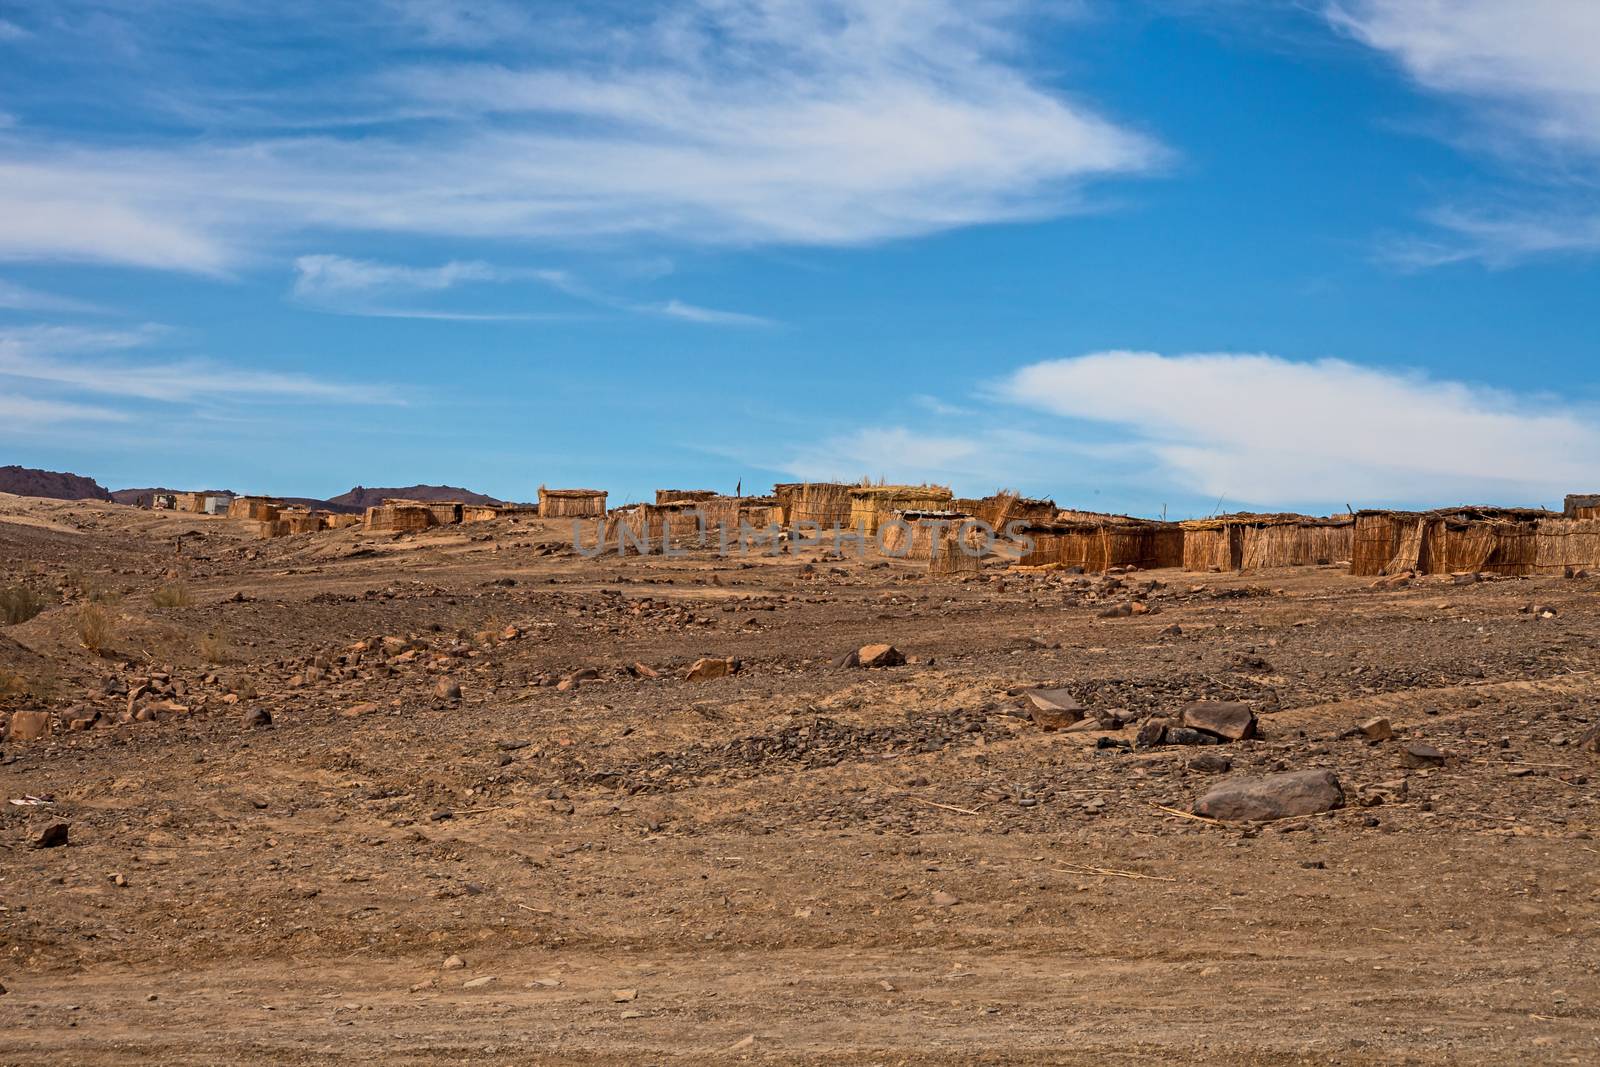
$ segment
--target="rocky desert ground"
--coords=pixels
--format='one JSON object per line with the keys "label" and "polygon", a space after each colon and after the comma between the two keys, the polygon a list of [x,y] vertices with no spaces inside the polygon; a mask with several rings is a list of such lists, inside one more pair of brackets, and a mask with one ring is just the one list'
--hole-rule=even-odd
{"label": "rocky desert ground", "polygon": [[1,496],[0,588],[25,589],[43,610],[0,629],[0,1053],[0,1063],[1075,1064],[1579,1064],[1600,1062],[1600,844],[1595,801],[1599,578],[1363,580],[1333,566],[1244,574],[1018,572],[998,562],[962,579],[932,578],[916,564],[805,551],[762,558],[580,556],[567,524],[521,518],[393,536],[349,530],[258,541],[225,519]]}

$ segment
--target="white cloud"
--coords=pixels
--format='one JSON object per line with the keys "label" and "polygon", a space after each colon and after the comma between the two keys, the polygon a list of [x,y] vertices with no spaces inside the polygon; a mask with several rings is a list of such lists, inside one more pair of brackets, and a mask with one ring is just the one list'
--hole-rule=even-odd
{"label": "white cloud", "polygon": [[1368,45],[1391,54],[1415,80],[1432,90],[1478,98],[1503,108],[1501,118],[1516,123],[1524,136],[1600,150],[1600,63],[1596,63],[1596,42],[1600,40],[1600,5],[1588,0],[1380,0],[1347,0],[1330,6],[1330,19]]}
{"label": "white cloud", "polygon": [[13,22],[5,19],[0,19],[0,42],[20,40],[31,35],[27,30]]}
{"label": "white cloud", "polygon": [[742,326],[774,326],[773,320],[750,314],[702,307],[674,299],[658,305],[639,305],[638,310],[653,312],[664,316],[702,324]]}
{"label": "white cloud", "polygon": [[1080,437],[1107,426],[1131,436],[1147,458],[1176,489],[1258,506],[1484,501],[1502,503],[1550,501],[1592,483],[1600,463],[1600,428],[1588,414],[1550,398],[1518,396],[1456,382],[1367,368],[1334,359],[1300,364],[1270,355],[1223,353],[1168,356],[1147,352],[1110,351],[1026,366],[994,387],[1000,399],[1078,421]]}
{"label": "white cloud", "polygon": [[[1518,195],[1512,208],[1496,205],[1446,206],[1428,219],[1442,229],[1442,237],[1404,241],[1388,250],[1402,265],[1426,267],[1473,259],[1498,267],[1543,254],[1600,251],[1600,215],[1594,211],[1593,187],[1600,174],[1600,2],[1586,0],[1335,0],[1326,10],[1333,24],[1368,46],[1388,54],[1422,87],[1466,101],[1476,126],[1460,140],[1516,166],[1516,176],[1544,189],[1536,196]],[[1528,200],[1545,204],[1530,209]]]}
{"label": "white cloud", "polygon": [[105,353],[142,349],[163,333],[154,327],[135,331],[99,331],[52,326],[0,329],[0,379],[27,380],[73,391],[177,403],[224,399],[387,404],[399,401],[388,386],[331,382],[299,374],[238,369],[206,360],[154,360],[106,359]]}
{"label": "white cloud", "polygon": [[496,280],[500,275],[493,266],[479,261],[452,261],[434,268],[419,268],[326,254],[301,256],[295,260],[296,277],[294,288],[296,295],[308,298],[319,298],[356,293],[360,294],[397,289],[431,291],[443,291],[467,282]]}
{"label": "white cloud", "polygon": [[[1084,181],[1151,170],[1163,157],[1153,142],[1053,90],[1022,63],[1021,2],[941,0],[679,0],[661,12],[620,23],[568,19],[515,66],[491,62],[415,65],[415,51],[394,52],[384,77],[341,84],[315,83],[316,100],[283,104],[282,135],[224,142],[207,133],[120,149],[80,150],[13,136],[0,177],[0,215],[19,223],[0,229],[0,258],[87,259],[212,272],[243,259],[266,235],[298,230],[362,230],[521,240],[646,234],[699,243],[855,244],[1080,209]],[[431,119],[340,132],[342,110],[360,118]],[[462,6],[430,32],[456,38]],[[254,96],[250,108],[283,95]]]}

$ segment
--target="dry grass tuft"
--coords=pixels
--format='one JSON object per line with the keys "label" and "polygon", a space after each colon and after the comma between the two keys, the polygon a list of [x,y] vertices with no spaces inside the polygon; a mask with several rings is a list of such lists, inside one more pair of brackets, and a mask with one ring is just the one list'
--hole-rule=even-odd
{"label": "dry grass tuft", "polygon": [[232,646],[223,634],[214,631],[202,635],[196,642],[197,650],[203,662],[214,665],[224,664],[232,660]]}
{"label": "dry grass tuft", "polygon": [[114,624],[111,614],[99,603],[89,602],[80,605],[77,613],[76,628],[82,647],[93,652],[100,652],[106,647],[114,633]]}
{"label": "dry grass tuft", "polygon": [[12,625],[28,621],[42,612],[46,605],[42,597],[27,586],[19,584],[0,589],[0,625]]}
{"label": "dry grass tuft", "polygon": [[154,590],[151,595],[152,603],[159,608],[178,608],[190,606],[192,599],[188,586],[183,581],[174,581],[163,585]]}

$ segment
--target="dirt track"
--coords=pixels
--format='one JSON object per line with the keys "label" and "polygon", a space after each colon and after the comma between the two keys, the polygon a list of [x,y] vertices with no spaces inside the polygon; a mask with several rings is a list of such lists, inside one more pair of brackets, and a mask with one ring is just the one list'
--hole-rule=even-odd
{"label": "dirt track", "polygon": [[[0,666],[36,692],[0,703],[99,722],[0,749],[0,1063],[441,1062],[660,1063],[698,1059],[817,1063],[1588,1063],[1600,1060],[1600,868],[1594,783],[1600,764],[1572,744],[1595,720],[1599,580],[1419,581],[1390,590],[1326,567],[1240,576],[1137,573],[1110,580],[1038,574],[936,582],[901,564],[819,559],[583,559],[562,545],[566,527],[508,521],[396,538],[345,531],[256,543],[225,521],[0,496],[0,585],[23,581],[65,602],[0,633]],[[1261,716],[1262,739],[1213,747],[1120,748],[1136,731],[1043,732],[1018,711],[1015,690],[1036,684],[1069,687],[1087,707],[1156,714],[1198,699],[1244,700]],[[1332,813],[1256,826],[1181,817],[1220,776],[1188,767],[1200,752],[1227,755],[1234,774],[1323,767],[1339,773],[1348,804]],[[114,615],[114,638],[100,657],[83,650],[73,620],[88,595]],[[870,641],[892,642],[915,662],[876,671],[829,666],[838,655]],[[699,656],[737,657],[735,676],[689,683],[681,672]],[[171,690],[143,699],[155,721],[116,722],[153,672]],[[1403,767],[1400,744],[1418,739],[1447,754],[1442,768]],[[1393,742],[1343,736],[1375,714],[1394,723]],[[71,823],[67,848],[28,847],[52,821]],[[181,580],[188,605],[155,608],[151,591]],[[1151,614],[1103,619],[1101,609],[1137,598]],[[587,667],[600,676],[564,690],[552,684]],[[273,716],[268,728],[241,724],[258,707]]]}

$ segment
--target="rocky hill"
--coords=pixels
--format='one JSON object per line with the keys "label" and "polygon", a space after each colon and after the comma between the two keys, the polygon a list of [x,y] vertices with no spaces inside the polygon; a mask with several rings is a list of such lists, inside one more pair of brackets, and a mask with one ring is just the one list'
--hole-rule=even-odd
{"label": "rocky hill", "polygon": [[23,496],[68,500],[87,499],[111,501],[113,496],[95,481],[75,474],[41,470],[12,465],[0,467],[0,491]]}
{"label": "rocky hill", "polygon": [[499,504],[504,502],[463,488],[440,485],[415,485],[410,487],[387,488],[369,488],[358,486],[345,493],[330,499],[327,503],[341,508],[359,510],[380,504],[386,498],[405,499],[423,501],[457,501],[476,504]]}

